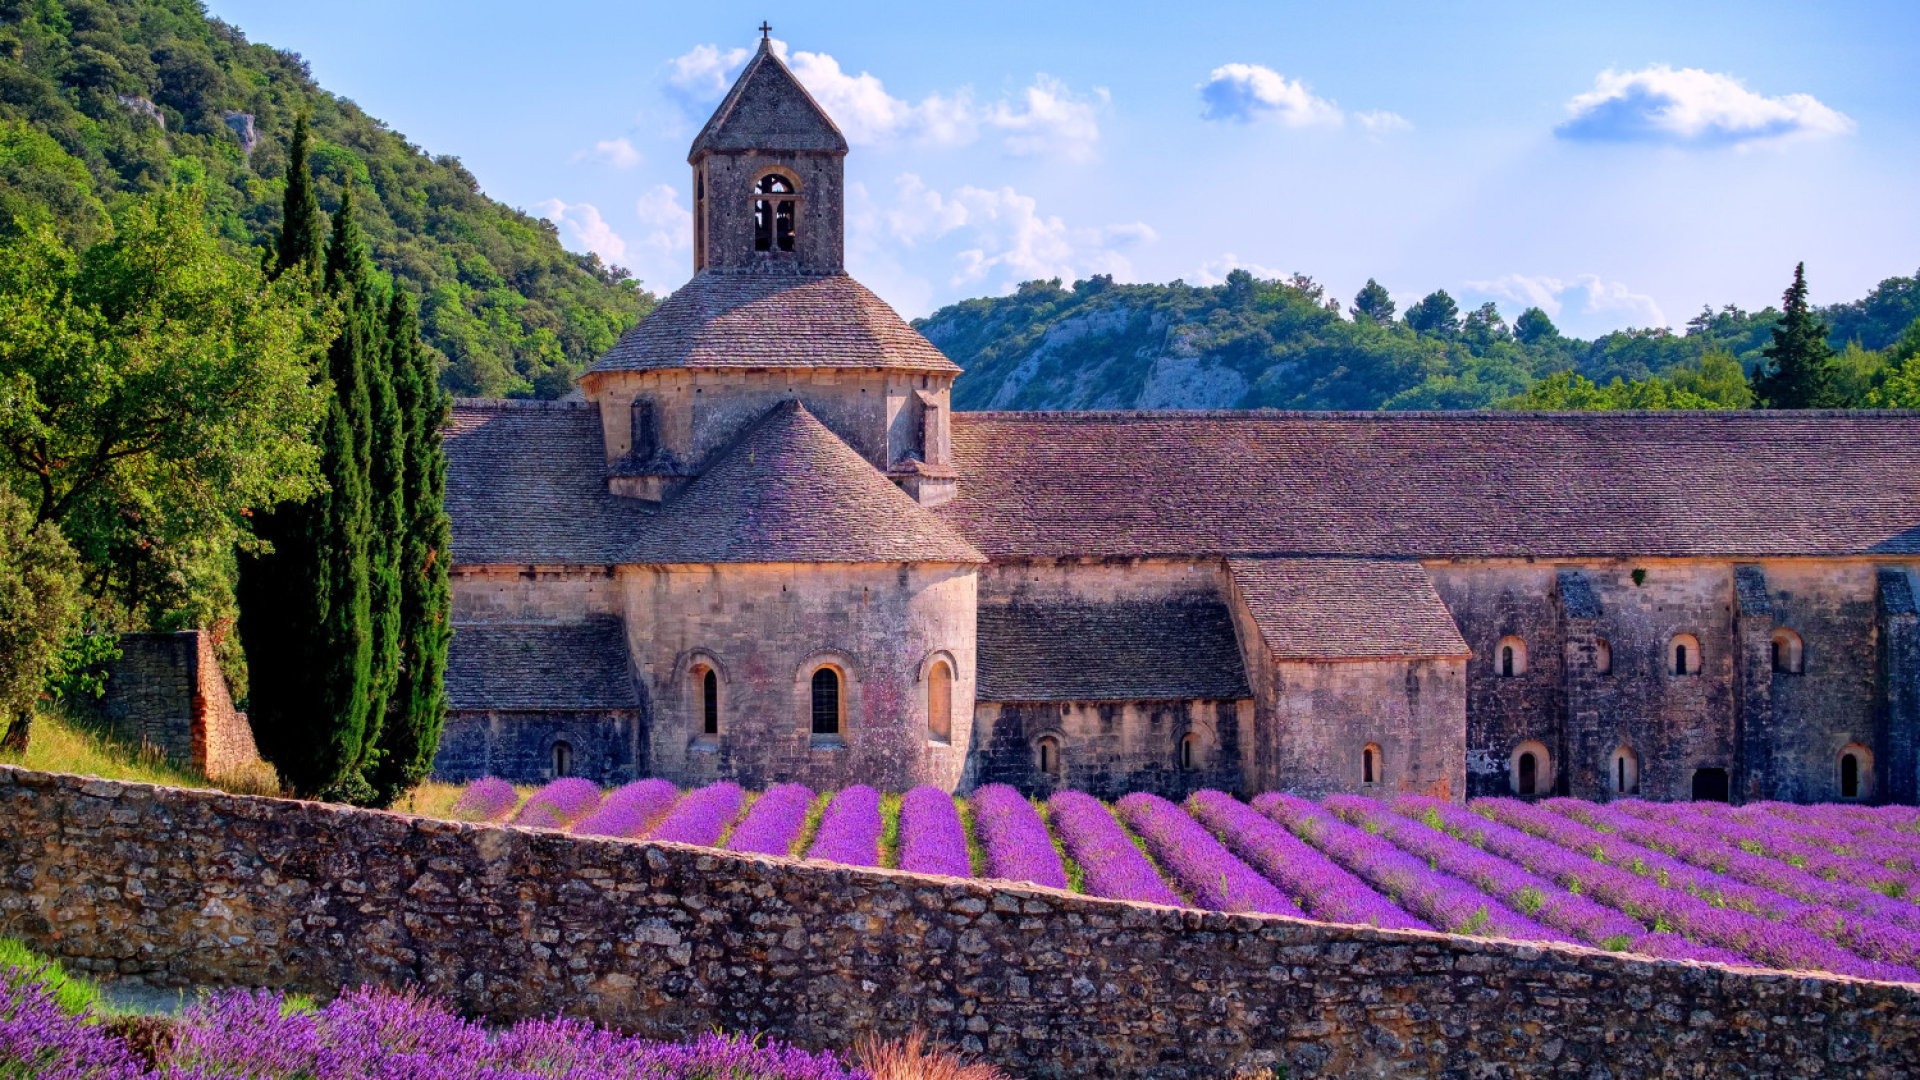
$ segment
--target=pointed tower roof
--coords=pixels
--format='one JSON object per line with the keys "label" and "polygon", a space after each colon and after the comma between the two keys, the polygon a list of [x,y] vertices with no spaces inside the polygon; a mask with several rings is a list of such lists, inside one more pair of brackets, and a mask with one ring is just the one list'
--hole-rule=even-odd
{"label": "pointed tower roof", "polygon": [[651,564],[749,563],[983,563],[986,558],[954,530],[889,481],[796,400],[777,405],[718,456],[717,460],[645,525],[622,561]]}
{"label": "pointed tower roof", "polygon": [[690,163],[708,152],[804,151],[846,154],[849,147],[843,134],[774,51],[770,39],[763,37],[757,52],[694,141],[689,152]]}

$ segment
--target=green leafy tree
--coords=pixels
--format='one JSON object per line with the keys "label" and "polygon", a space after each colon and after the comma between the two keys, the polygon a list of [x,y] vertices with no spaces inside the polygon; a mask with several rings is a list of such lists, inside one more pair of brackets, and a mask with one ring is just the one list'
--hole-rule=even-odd
{"label": "green leafy tree", "polygon": [[439,743],[446,710],[444,675],[451,632],[449,579],[451,529],[444,502],[446,463],[440,435],[449,409],[446,395],[438,389],[434,356],[419,340],[411,301],[397,289],[389,308],[387,330],[393,387],[404,419],[403,543],[400,556],[400,661],[397,679],[369,778],[377,804],[388,805],[428,776]]}
{"label": "green leafy tree", "polygon": [[1514,336],[1524,345],[1533,345],[1554,341],[1560,337],[1558,329],[1548,314],[1536,305],[1526,309],[1516,320],[1514,326]]}
{"label": "green leafy tree", "polygon": [[1869,408],[1920,409],[1920,318],[1916,318],[1885,352],[1885,374],[1883,383],[1867,393],[1864,403]]}
{"label": "green leafy tree", "polygon": [[1408,326],[1419,333],[1446,336],[1458,333],[1461,326],[1457,304],[1445,290],[1436,290],[1408,309],[1405,318]]}
{"label": "green leafy tree", "polygon": [[111,235],[77,254],[46,224],[0,244],[0,481],[26,499],[37,523],[54,523],[81,559],[85,588],[98,618],[116,628],[168,630],[216,623],[231,613],[231,550],[247,534],[250,509],[314,491],[318,454],[310,441],[324,401],[307,376],[326,330],[298,283],[267,281],[257,268],[226,253],[203,226],[203,196],[196,188],[166,188],[129,204]]}
{"label": "green leafy tree", "polygon": [[1355,298],[1350,314],[1355,322],[1365,320],[1381,326],[1389,326],[1394,322],[1396,306],[1386,289],[1370,277]]}
{"label": "green leafy tree", "polygon": [[109,224],[107,212],[95,193],[92,177],[83,163],[65,152],[56,140],[20,120],[0,120],[0,236],[13,235],[45,223],[52,226],[65,242],[80,247],[88,246]]}
{"label": "green leafy tree", "polygon": [[1833,350],[1827,340],[1829,328],[1813,314],[1808,305],[1803,262],[1797,265],[1792,283],[1785,292],[1781,323],[1772,329],[1772,342],[1762,350],[1766,360],[1753,371],[1751,381],[1755,397],[1767,408],[1778,409],[1836,408],[1844,405],[1834,387]]}
{"label": "green leafy tree", "polygon": [[35,705],[62,646],[79,622],[79,562],[53,522],[38,521],[26,501],[0,486],[0,728],[4,728],[0,749],[19,754],[28,749]]}

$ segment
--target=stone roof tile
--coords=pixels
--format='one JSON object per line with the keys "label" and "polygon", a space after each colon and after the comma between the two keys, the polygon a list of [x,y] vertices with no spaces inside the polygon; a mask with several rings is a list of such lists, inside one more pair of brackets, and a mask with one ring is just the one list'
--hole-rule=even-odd
{"label": "stone roof tile", "polygon": [[627,646],[621,620],[607,615],[572,624],[456,623],[449,648],[446,683],[450,710],[564,711],[638,710],[639,700],[629,667]]}
{"label": "stone roof tile", "polygon": [[811,274],[771,269],[744,271],[705,271],[695,276],[631,329],[589,369],[593,372],[657,370],[671,368],[728,369],[893,369],[957,374],[960,369],[877,296],[845,273]]}
{"label": "stone roof tile", "polygon": [[1333,554],[1374,558],[1582,557],[1741,557],[1920,553],[1920,412],[1418,413],[957,413],[951,418],[959,497],[937,511],[992,558]]}
{"label": "stone roof tile", "polygon": [[1416,561],[1321,558],[1237,558],[1227,561],[1232,580],[1269,651],[1277,659],[1465,658],[1471,653],[1426,570]]}
{"label": "stone roof tile", "polygon": [[695,139],[689,151],[689,161],[708,151],[806,151],[845,154],[849,148],[843,134],[772,48],[764,37],[759,49]]}
{"label": "stone roof tile", "polygon": [[1183,595],[1165,599],[1092,602],[1067,598],[1044,601],[981,602],[977,618],[977,699],[984,702],[1198,700],[1242,699],[1251,696],[1232,619],[1224,601],[1212,595]]}

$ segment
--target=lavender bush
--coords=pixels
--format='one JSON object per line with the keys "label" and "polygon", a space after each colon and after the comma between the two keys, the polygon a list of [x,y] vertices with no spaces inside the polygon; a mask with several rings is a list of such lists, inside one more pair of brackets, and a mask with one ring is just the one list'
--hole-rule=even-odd
{"label": "lavender bush", "polygon": [[744,819],[729,838],[726,847],[730,850],[768,855],[785,856],[790,855],[816,794],[801,784],[781,784],[769,789],[754,802]]}
{"label": "lavender bush", "polygon": [[520,799],[510,782],[494,777],[485,777],[469,782],[451,809],[452,816],[459,821],[494,822],[504,819],[515,807]]}
{"label": "lavender bush", "polygon": [[696,790],[686,795],[645,834],[647,839],[711,846],[717,843],[724,831],[739,815],[744,799],[744,793],[738,785],[730,782],[720,782]]}
{"label": "lavender bush", "polygon": [[1086,890],[1096,896],[1184,907],[1185,901],[1169,888],[1153,865],[1126,834],[1107,807],[1095,798],[1076,791],[1056,792],[1048,801],[1050,816],[1066,848],[1083,870]]}
{"label": "lavender bush", "polygon": [[1038,812],[1026,798],[1008,785],[990,784],[977,789],[970,798],[975,830],[987,854],[989,876],[1000,879],[1025,881],[1060,889],[1068,888],[1068,880],[1060,857]]}
{"label": "lavender bush", "polygon": [[1209,790],[1196,793],[1186,803],[1193,817],[1219,836],[1231,850],[1287,892],[1314,918],[1325,921],[1398,929],[1432,929],[1268,818],[1223,792]]}
{"label": "lavender bush", "polygon": [[908,871],[965,878],[971,876],[971,864],[967,841],[958,810],[951,795],[941,789],[929,786],[920,786],[909,791],[902,799],[899,830],[900,835],[899,868]]}
{"label": "lavender bush", "polygon": [[[1565,884],[1577,883],[1583,892],[1652,924],[1682,933],[1690,939],[1738,952],[1764,965],[1790,970],[1811,970],[1893,981],[1916,981],[1920,974],[1905,966],[1865,959],[1807,930],[1770,919],[1753,911],[1771,900],[1795,903],[1598,831],[1542,807],[1509,799],[1476,799],[1472,805],[1474,811],[1587,859],[1555,862],[1545,850],[1528,844],[1523,852],[1497,851]],[[1488,832],[1486,846],[1493,850],[1494,836]]]}
{"label": "lavender bush", "polygon": [[[1737,807],[1724,807],[1724,812],[1736,821],[1765,828],[1772,832],[1814,844],[1837,854],[1859,858],[1891,871],[1911,875],[1920,870],[1920,846],[1912,843],[1913,838],[1870,821],[1864,822],[1852,815],[1842,816],[1832,813],[1850,808],[1827,805],[1805,806],[1767,802],[1759,802]],[[1920,880],[1916,880],[1904,893],[1920,895]]]}
{"label": "lavender bush", "polygon": [[572,830],[575,834],[632,838],[640,836],[674,805],[680,796],[678,789],[668,781],[660,779],[646,779],[624,785],[613,792],[591,813],[580,819]]}
{"label": "lavender bush", "polygon": [[1569,942],[1571,937],[1518,914],[1493,897],[1459,879],[1432,869],[1428,863],[1400,851],[1392,843],[1345,823],[1316,804],[1295,796],[1269,793],[1256,798],[1253,805],[1434,926],[1455,933],[1529,940]]}
{"label": "lavender bush", "polygon": [[879,845],[882,829],[878,791],[866,785],[856,785],[841,790],[833,796],[826,809],[817,834],[806,857],[857,866],[878,866],[880,859]]}
{"label": "lavender bush", "polygon": [[534,793],[513,817],[512,824],[532,827],[564,829],[597,806],[601,798],[600,788],[592,782],[581,778],[568,777],[552,781]]}
{"label": "lavender bush", "polygon": [[[1608,811],[1628,813],[1652,826],[1676,827],[1692,831],[1751,856],[1784,863],[1806,874],[1787,879],[1804,892],[1810,879],[1826,886],[1818,892],[1824,902],[1920,929],[1920,906],[1892,902],[1914,890],[1920,879],[1910,870],[1893,870],[1877,857],[1888,849],[1895,860],[1907,854],[1904,845],[1862,844],[1854,837],[1842,852],[1805,834],[1831,832],[1777,818],[1734,815],[1724,804],[1693,803],[1659,804],[1635,800],[1622,800],[1608,805]],[[1722,871],[1741,879],[1753,881],[1730,865]],[[1704,808],[1711,805],[1721,808],[1717,813]],[[1794,891],[1802,899],[1812,899]]]}
{"label": "lavender bush", "polygon": [[86,1016],[64,1011],[49,990],[35,981],[25,968],[0,967],[0,1077],[34,1078],[38,1080],[139,1080],[148,1074],[133,1058],[125,1042],[106,1033]]}
{"label": "lavender bush", "polygon": [[1185,810],[1161,797],[1148,793],[1134,793],[1116,803],[1116,812],[1145,842],[1157,862],[1169,870],[1183,890],[1199,905],[1225,913],[1253,912],[1304,917],[1305,912],[1263,877],[1228,850]]}

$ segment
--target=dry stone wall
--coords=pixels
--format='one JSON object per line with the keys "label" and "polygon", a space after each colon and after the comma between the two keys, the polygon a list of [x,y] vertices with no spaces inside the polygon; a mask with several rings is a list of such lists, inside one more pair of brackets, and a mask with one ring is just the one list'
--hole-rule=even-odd
{"label": "dry stone wall", "polygon": [[502,1019],[564,1010],[660,1037],[750,1027],[817,1046],[843,1046],[862,1033],[927,1029],[1028,1077],[1220,1077],[1237,1068],[1284,1062],[1294,1077],[1904,1077],[1920,1072],[1920,988],[1645,960],[1579,950],[1166,909],[1020,887],[739,856],[674,845],[577,839],[546,831],[473,826],[323,805],[185,791],[0,768],[0,929],[90,972],[141,977],[159,985],[257,984],[326,994],[345,984],[420,985],[466,1009]]}

